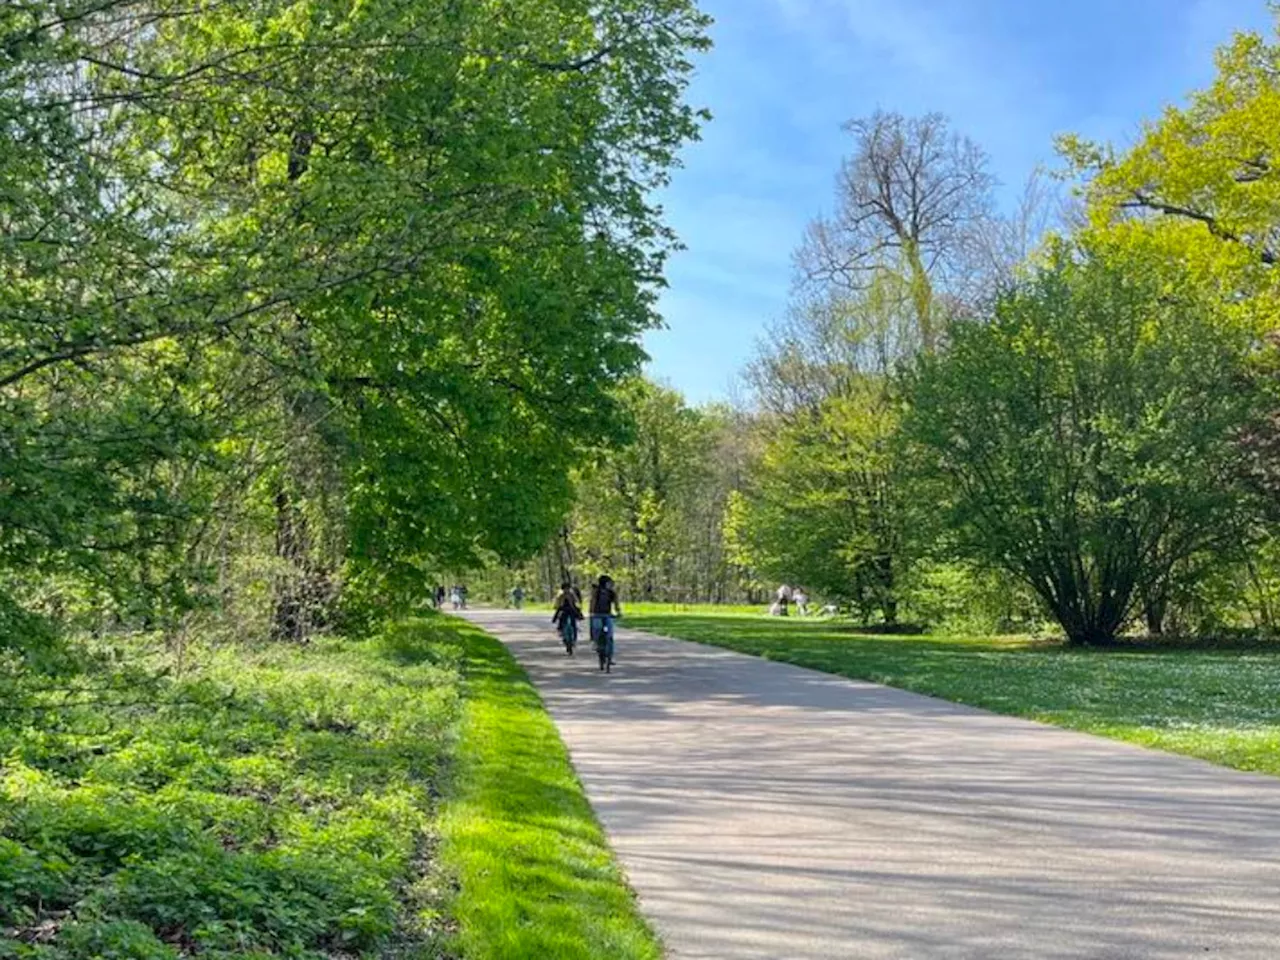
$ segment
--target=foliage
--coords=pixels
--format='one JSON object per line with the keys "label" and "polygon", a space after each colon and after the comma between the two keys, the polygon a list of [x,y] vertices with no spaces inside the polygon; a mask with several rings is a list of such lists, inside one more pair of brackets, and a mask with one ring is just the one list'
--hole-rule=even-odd
{"label": "foliage", "polygon": [[621,383],[615,392],[621,416],[616,420],[598,412],[591,420],[600,444],[593,457],[574,473],[574,506],[537,561],[476,580],[477,596],[503,600],[514,583],[537,584],[548,600],[566,577],[582,585],[606,569],[618,583],[624,599],[727,600],[736,596],[737,586],[725,552],[721,526],[726,501],[741,482],[754,445],[749,420],[728,406],[689,407],[678,392],[638,377]]}
{"label": "foliage", "polygon": [[497,641],[468,626],[431,615],[377,628],[367,640],[327,639],[308,646],[207,644],[195,636],[180,658],[157,648],[146,668],[104,655],[36,678],[28,672],[6,689],[0,716],[0,955],[50,960],[108,957],[138,958],[288,956],[658,956],[658,950],[621,878],[550,722],[524,676]]}
{"label": "foliage", "polygon": [[1052,265],[1000,300],[990,320],[957,323],[947,354],[922,358],[907,383],[911,406],[903,430],[928,499],[940,503],[961,555],[1005,569],[1035,590],[1075,643],[1112,641],[1141,601],[1163,596],[1180,579],[1194,579],[1197,558],[1238,547],[1254,511],[1238,482],[1241,458],[1237,437],[1255,411],[1258,399],[1242,375],[1250,341],[1193,294],[1159,285],[1159,275],[1118,270],[1113,263],[1061,251]]}
{"label": "foliage", "polygon": [[1280,208],[1280,182],[1273,164],[1280,148],[1280,46],[1254,33],[1241,33],[1217,53],[1217,76],[1207,89],[1193,94],[1187,106],[1167,108],[1159,120],[1146,124],[1135,145],[1122,152],[1072,136],[1060,139],[1060,150],[1087,179],[1088,229],[1096,244],[1124,250],[1142,250],[1176,264],[1184,280],[1208,291],[1228,308],[1239,304],[1243,322],[1256,329],[1273,330],[1280,320],[1276,266],[1280,243],[1276,230]]}
{"label": "foliage", "polygon": [[889,623],[895,622],[907,557],[908,514],[894,470],[890,443],[896,430],[897,410],[887,395],[885,381],[868,377],[843,395],[827,399],[813,419],[779,427],[768,441],[749,490],[730,504],[727,525],[734,561],[774,582],[797,582],[827,598],[852,604],[866,617],[877,608]]}
{"label": "foliage", "polygon": [[431,568],[476,563],[481,550],[514,559],[536,551],[570,501],[569,466],[594,439],[583,424],[613,403],[606,386],[640,365],[639,333],[656,322],[654,296],[673,237],[650,200],[702,118],[683,101],[693,53],[705,47],[706,19],[686,0],[417,4],[275,0],[193,5],[164,0],[30,0],[0,13],[0,317],[0,478],[11,492],[0,511],[0,566],[72,572],[97,584],[128,615],[177,617],[196,603],[223,603],[235,588],[226,574],[248,554],[269,561],[275,633],[300,639],[346,578],[406,592]]}
{"label": "foliage", "polygon": [[1152,644],[1100,651],[1019,637],[954,636],[886,637],[860,634],[841,623],[741,616],[725,617],[706,612],[628,617],[630,626],[857,679],[865,679],[987,709],[1202,758],[1227,766],[1280,776],[1280,657],[1268,646],[1203,645],[1192,647]]}
{"label": "foliage", "polygon": [[102,670],[83,680],[65,676],[22,704],[7,699],[0,721],[2,845],[0,849],[0,909],[9,951],[28,957],[172,957],[195,951],[210,957],[260,955],[320,956],[336,950],[369,954],[394,939],[426,937],[400,894],[405,881],[418,869],[424,834],[432,821],[431,792],[449,755],[459,700],[459,663],[449,632],[431,623],[397,626],[367,645],[332,639],[305,650],[289,646],[192,649],[181,677],[154,677],[149,692],[138,677],[105,689]]}

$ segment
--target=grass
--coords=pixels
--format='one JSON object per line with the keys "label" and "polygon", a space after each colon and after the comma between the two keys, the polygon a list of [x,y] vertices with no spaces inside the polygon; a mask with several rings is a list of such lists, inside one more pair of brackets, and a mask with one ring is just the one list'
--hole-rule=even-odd
{"label": "grass", "polygon": [[0,956],[42,960],[169,960],[193,954],[205,958],[338,958],[655,957],[660,954],[622,882],[556,736],[530,686],[497,641],[439,616],[396,624],[370,640],[325,639],[309,645],[193,647],[178,678],[155,669],[169,658],[132,640],[125,660],[103,656],[43,675],[0,657]]}
{"label": "grass", "polygon": [[443,855],[463,892],[454,910],[465,957],[499,960],[584,960],[588,958],[657,959],[663,953],[656,939],[639,915],[632,894],[624,884],[572,768],[564,746],[527,677],[501,645],[476,628],[465,625],[468,695],[456,785],[442,820]]}
{"label": "grass", "polygon": [[950,700],[1200,758],[1229,767],[1280,775],[1280,651],[1265,646],[1215,647],[1138,646],[1115,649],[1073,649],[1056,642],[1020,638],[866,635],[838,622],[725,615],[707,612],[651,614],[628,611],[627,627],[710,644],[852,678],[869,680]]}

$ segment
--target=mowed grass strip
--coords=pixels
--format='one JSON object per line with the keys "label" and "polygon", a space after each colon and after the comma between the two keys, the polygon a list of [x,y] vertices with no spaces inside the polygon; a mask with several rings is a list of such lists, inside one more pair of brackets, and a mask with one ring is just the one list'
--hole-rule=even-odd
{"label": "mowed grass strip", "polygon": [[659,942],[640,915],[573,770],[564,745],[528,678],[498,641],[474,626],[459,625],[464,641],[466,696],[457,766],[440,825],[442,863],[459,890],[451,911],[458,925],[458,940],[463,956],[476,960],[605,960],[655,960],[663,954]]}
{"label": "mowed grass strip", "polygon": [[726,648],[847,677],[868,680],[949,700],[1197,757],[1229,767],[1280,775],[1280,650],[1263,645],[1224,647],[1133,646],[1110,649],[1075,649],[1056,642],[1017,637],[884,636],[864,634],[838,622],[698,613],[645,614],[628,612],[624,626]]}

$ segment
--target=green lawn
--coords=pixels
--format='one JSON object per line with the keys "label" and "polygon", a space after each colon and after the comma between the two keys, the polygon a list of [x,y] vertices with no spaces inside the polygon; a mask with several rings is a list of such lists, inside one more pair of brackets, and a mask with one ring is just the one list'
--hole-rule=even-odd
{"label": "green lawn", "polygon": [[1025,638],[888,637],[863,634],[835,622],[702,613],[627,614],[625,626],[711,644],[853,678],[866,679],[959,702],[1198,757],[1228,766],[1280,775],[1280,649],[1266,647],[1075,650],[1054,642],[1034,642]]}
{"label": "green lawn", "polygon": [[180,678],[154,670],[172,658],[131,638],[125,661],[109,656],[37,675],[11,659],[0,663],[0,956],[44,960],[173,960],[186,954],[209,958],[402,958],[657,958],[661,951],[635,910],[550,722],[522,674],[496,639],[437,615],[398,624],[369,640],[324,639],[309,645],[191,647]]}
{"label": "green lawn", "polygon": [[574,773],[565,748],[530,681],[502,646],[476,627],[460,627],[466,646],[468,692],[458,770],[442,822],[443,858],[462,892],[454,906],[465,957],[489,960],[565,960],[657,958],[663,954],[658,941],[639,915],[632,894],[624,883]]}

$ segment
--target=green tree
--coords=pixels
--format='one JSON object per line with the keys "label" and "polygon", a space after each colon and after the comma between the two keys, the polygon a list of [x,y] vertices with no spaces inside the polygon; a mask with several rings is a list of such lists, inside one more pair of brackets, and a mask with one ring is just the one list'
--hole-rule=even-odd
{"label": "green tree", "polygon": [[632,599],[667,599],[682,592],[681,588],[697,590],[696,576],[689,579],[687,567],[700,550],[700,531],[694,519],[696,502],[708,489],[715,428],[706,415],[686,405],[680,393],[637,378],[617,391],[629,423],[604,424],[601,439],[615,441],[601,452],[598,462],[581,473],[577,483],[576,505],[566,533],[579,565],[608,567]]}
{"label": "green tree", "polygon": [[[639,333],[655,322],[654,296],[673,238],[651,201],[701,117],[683,101],[693,53],[705,47],[706,20],[687,0],[414,3],[269,0],[207,5],[163,0],[29,0],[0,10],[0,423],[0,472],[14,492],[0,511],[0,561],[98,566],[108,545],[141,582],[167,578],[195,583],[192,564],[225,563],[230,544],[266,546],[281,569],[277,623],[296,623],[294,584],[329,576],[345,563],[347,578],[414,589],[428,569],[475,563],[484,550],[515,558],[537,549],[570,501],[569,467],[594,440],[592,417],[611,414],[609,384],[639,368]],[[254,524],[252,537],[227,528]]]}
{"label": "green tree", "polygon": [[1177,264],[1185,279],[1218,298],[1245,322],[1267,331],[1280,325],[1280,232],[1280,172],[1275,165],[1280,154],[1280,46],[1255,33],[1240,33],[1217,53],[1217,77],[1207,89],[1193,94],[1186,106],[1169,106],[1158,120],[1146,124],[1139,139],[1123,152],[1073,136],[1061,138],[1060,149],[1086,179],[1087,229],[1096,252],[1124,257],[1127,251],[1145,251]]}
{"label": "green tree", "polygon": [[877,609],[888,622],[895,622],[913,561],[908,513],[892,443],[899,412],[891,391],[893,370],[921,346],[911,280],[881,270],[864,291],[797,303],[788,323],[774,330],[749,372],[762,412],[763,450],[740,496],[732,503],[727,526],[735,562],[758,578],[799,583],[830,598],[851,602],[867,616]]}
{"label": "green tree", "polygon": [[1121,270],[1112,262],[1061,249],[1045,269],[1000,299],[991,317],[956,323],[947,353],[921,359],[906,381],[910,405],[902,430],[927,500],[938,502],[962,556],[1011,572],[1035,591],[1075,644],[1112,641],[1146,598],[1160,595],[1199,555],[1237,547],[1254,513],[1251,499],[1236,482],[1243,458],[1237,436],[1256,410],[1257,396],[1242,377],[1250,340],[1194,292],[1161,282],[1161,272],[1138,260]]}
{"label": "green tree", "polygon": [[729,503],[725,526],[733,561],[759,579],[800,584],[828,598],[851,603],[866,617],[877,610],[888,624],[896,622],[911,561],[903,488],[897,478],[892,446],[898,412],[882,379],[868,376],[842,393],[825,399],[813,417],[774,429],[747,487]]}

